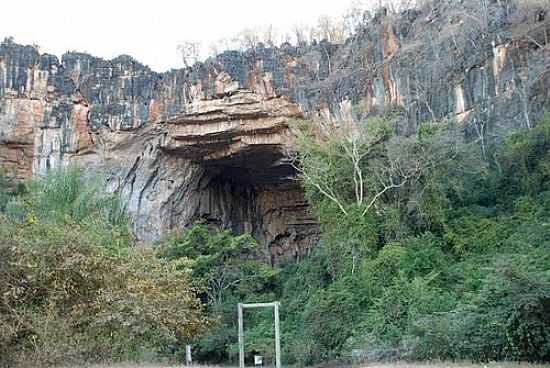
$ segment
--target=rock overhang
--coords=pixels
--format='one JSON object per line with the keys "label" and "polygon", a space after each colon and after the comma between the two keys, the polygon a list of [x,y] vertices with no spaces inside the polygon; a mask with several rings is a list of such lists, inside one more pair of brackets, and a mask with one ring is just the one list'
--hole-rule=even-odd
{"label": "rock overhang", "polygon": [[303,114],[297,105],[282,97],[267,98],[249,91],[239,90],[221,99],[194,101],[188,112],[161,123],[167,136],[160,149],[199,164],[210,172],[232,181],[257,185],[276,185],[288,181],[295,173],[292,163],[295,136],[291,124],[292,119],[303,118]]}
{"label": "rock overhang", "polygon": [[297,180],[292,160],[295,155],[295,137],[292,120],[303,117],[300,108],[284,97],[269,97],[242,90],[230,92],[219,98],[197,100],[184,112],[172,118],[123,134],[127,137],[105,146],[106,165],[112,167],[110,180],[114,190],[121,192],[128,206],[134,233],[139,240],[148,241],[155,240],[168,232],[185,229],[198,221],[220,229],[228,229],[238,234],[250,232],[257,241],[264,259],[272,263],[304,256],[318,241],[319,229],[316,218],[310,214],[301,183]]}

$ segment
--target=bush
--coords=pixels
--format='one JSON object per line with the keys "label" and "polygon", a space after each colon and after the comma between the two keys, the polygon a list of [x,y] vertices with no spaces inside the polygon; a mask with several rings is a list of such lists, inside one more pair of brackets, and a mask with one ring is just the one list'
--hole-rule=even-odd
{"label": "bush", "polygon": [[4,212],[9,203],[17,196],[26,193],[26,188],[24,184],[15,180],[12,175],[7,174],[3,168],[0,168],[0,212]]}
{"label": "bush", "polygon": [[361,295],[355,292],[354,288],[350,286],[350,280],[340,280],[327,288],[319,290],[310,297],[307,304],[304,307],[303,315],[305,327],[312,342],[313,347],[312,358],[315,361],[324,361],[336,358],[340,356],[342,347],[354,330],[354,323],[359,316]]}
{"label": "bush", "polygon": [[175,263],[158,258],[153,250],[132,248],[124,209],[116,195],[106,193],[97,179],[92,179],[79,169],[71,168],[53,173],[47,178],[27,183],[28,190],[13,192],[5,209],[7,214],[0,214],[0,343],[0,364],[29,364],[52,365],[74,361],[135,360],[172,355],[170,348],[185,338],[195,337],[207,324],[201,306],[185,270],[177,270]]}
{"label": "bush", "polygon": [[101,173],[93,172],[86,172],[82,169],[75,167],[70,167],[51,172],[48,177],[31,181],[25,184],[26,190],[21,192],[6,205],[6,214],[11,220],[20,224],[25,223],[40,223],[52,225],[50,230],[58,225],[62,227],[66,225],[78,227],[95,244],[109,250],[113,254],[126,251],[132,240],[128,224],[128,220],[124,206],[118,194],[106,192],[103,185]]}
{"label": "bush", "polygon": [[[230,232],[212,229],[203,224],[196,224],[180,234],[172,234],[158,244],[160,257],[175,262],[179,268],[190,271],[191,281],[207,308],[209,314],[215,322],[210,330],[199,339],[194,341],[196,358],[203,358],[216,363],[227,360],[238,352],[237,348],[235,311],[238,302],[272,301],[271,290],[274,286],[273,282],[278,272],[273,268],[258,260],[260,255],[257,244],[249,234],[235,235]],[[247,328],[246,352],[261,350],[267,358],[274,354],[273,346],[267,342],[272,340],[272,318],[262,312],[247,316],[247,320],[254,328]]]}
{"label": "bush", "polygon": [[166,347],[174,343],[179,336],[194,336],[202,329],[206,322],[202,315],[200,305],[189,285],[188,276],[183,272],[175,270],[174,265],[159,260],[151,250],[134,250],[123,256],[113,257],[108,255],[76,227],[35,224],[16,225],[3,218],[0,229],[0,293],[2,300],[0,307],[0,354],[3,363],[11,361],[49,365],[81,360],[89,361],[138,359],[145,348],[158,356],[167,353]]}
{"label": "bush", "polygon": [[503,191],[512,194],[518,194],[523,193],[531,195],[535,195],[539,193],[550,189],[550,166],[548,163],[550,159],[550,114],[547,114],[535,127],[529,130],[520,131],[508,137],[506,141],[506,149],[501,151],[500,158],[503,163],[503,169],[505,173],[502,178],[501,187]]}

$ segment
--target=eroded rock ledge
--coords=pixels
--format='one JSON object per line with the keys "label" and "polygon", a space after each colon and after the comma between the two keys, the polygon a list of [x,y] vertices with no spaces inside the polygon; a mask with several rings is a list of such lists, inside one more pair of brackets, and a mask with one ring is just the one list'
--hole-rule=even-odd
{"label": "eroded rock ledge", "polygon": [[112,190],[120,190],[128,202],[136,236],[143,240],[154,240],[169,231],[184,228],[200,220],[216,227],[230,229],[238,233],[249,232],[259,241],[266,258],[275,264],[284,258],[296,258],[307,252],[318,239],[318,224],[309,212],[300,183],[292,178],[295,174],[291,162],[293,135],[289,120],[303,116],[299,107],[284,98],[269,98],[247,91],[238,91],[219,99],[195,101],[187,113],[131,133],[107,149],[104,162],[111,172],[110,183]]}
{"label": "eroded rock ledge", "polygon": [[221,172],[236,182],[258,185],[280,184],[293,175],[293,170],[288,160],[292,146],[293,135],[288,124],[289,119],[303,117],[298,106],[289,102],[286,98],[273,98],[267,99],[259,95],[246,91],[245,90],[218,100],[203,100],[195,102],[188,113],[170,120],[166,123],[167,139],[163,146],[163,150],[175,152],[183,157],[200,164],[208,170]]}

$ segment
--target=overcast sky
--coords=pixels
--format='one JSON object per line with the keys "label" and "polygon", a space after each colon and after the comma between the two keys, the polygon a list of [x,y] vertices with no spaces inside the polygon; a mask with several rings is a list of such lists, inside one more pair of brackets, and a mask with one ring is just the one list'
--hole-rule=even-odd
{"label": "overcast sky", "polygon": [[288,29],[294,22],[310,24],[321,15],[340,15],[350,4],[351,0],[195,0],[156,0],[152,1],[134,0],[93,0],[89,1],[67,0],[7,0],[2,3],[2,18],[0,22],[0,39],[12,35],[17,43],[38,44],[43,52],[53,53],[59,56],[68,50],[84,51],[108,59],[127,53],[157,71],[183,67],[176,48],[180,40],[198,40],[206,45],[216,40],[229,37],[246,27],[271,23],[278,29]]}

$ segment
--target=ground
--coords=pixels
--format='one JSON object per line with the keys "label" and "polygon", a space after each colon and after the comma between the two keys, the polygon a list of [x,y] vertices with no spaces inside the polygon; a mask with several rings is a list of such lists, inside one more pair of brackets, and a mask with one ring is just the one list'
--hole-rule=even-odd
{"label": "ground", "polygon": [[[393,362],[391,363],[370,363],[355,365],[354,368],[550,368],[550,364],[509,363],[498,363],[494,362],[490,363],[480,363],[476,364],[464,362],[442,362],[420,363]],[[154,365],[118,364],[116,365],[95,365],[88,368],[179,368],[185,365]],[[190,368],[209,368],[209,366],[198,365]],[[348,367],[343,365],[339,366],[335,365],[330,368],[343,368]],[[72,367],[65,367],[68,368],[74,368]],[[210,368],[216,368],[212,366]]]}

